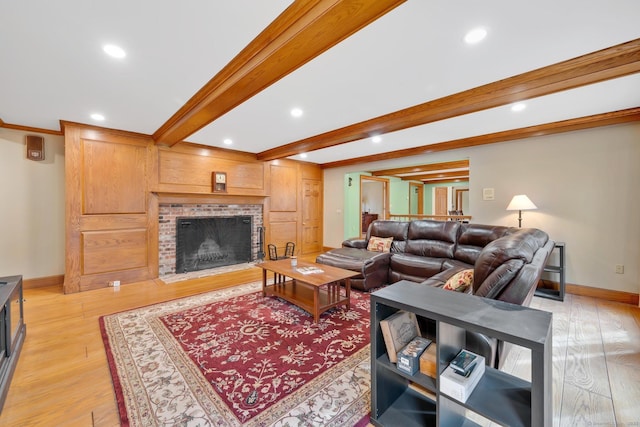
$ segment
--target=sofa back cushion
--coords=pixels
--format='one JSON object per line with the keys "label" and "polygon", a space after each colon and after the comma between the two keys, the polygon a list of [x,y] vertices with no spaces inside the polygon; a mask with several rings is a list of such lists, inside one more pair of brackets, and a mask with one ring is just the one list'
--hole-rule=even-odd
{"label": "sofa back cushion", "polygon": [[408,229],[408,234],[405,252],[410,254],[428,257],[449,258],[453,258],[456,245],[456,238],[460,227],[460,223],[456,221],[445,221],[417,220],[411,222]]}
{"label": "sofa back cushion", "polygon": [[483,297],[497,299],[506,286],[517,276],[524,265],[531,263],[537,250],[546,244],[548,237],[542,230],[533,229],[521,229],[487,244],[480,254],[475,264],[473,294]]}
{"label": "sofa back cushion", "polygon": [[454,258],[468,264],[475,265],[477,259],[484,247],[491,242],[508,234],[516,231],[519,229],[510,227],[476,224],[462,224],[460,227],[460,232],[454,255]]}
{"label": "sofa back cushion", "polygon": [[409,223],[389,220],[376,220],[371,223],[367,232],[367,243],[371,237],[379,237],[384,238],[393,237],[393,239],[390,250],[391,253],[404,252],[405,248]]}

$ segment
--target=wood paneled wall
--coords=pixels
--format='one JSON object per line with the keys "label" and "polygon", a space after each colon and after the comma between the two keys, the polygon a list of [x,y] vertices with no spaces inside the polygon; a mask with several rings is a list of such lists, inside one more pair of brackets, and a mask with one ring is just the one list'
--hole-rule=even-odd
{"label": "wood paneled wall", "polygon": [[[158,206],[160,202],[201,203],[260,203],[264,205],[265,244],[274,243],[283,250],[287,241],[295,241],[298,253],[314,252],[322,249],[322,171],[319,166],[289,160],[259,161],[252,154],[182,143],[170,148],[156,146],[149,136],[64,122],[66,193],[66,260],[64,292],[70,293],[105,287],[112,281],[117,280],[124,284],[158,277]],[[214,171],[227,172],[227,192],[212,193],[212,175]]]}
{"label": "wood paneled wall", "polygon": [[146,137],[65,124],[65,134],[66,262],[64,288],[65,293],[69,293],[104,287],[111,281],[131,282],[150,279],[157,268],[157,253],[153,254],[149,252],[149,243],[155,230],[157,235],[157,218],[152,219],[150,214],[154,212],[148,192],[149,165],[152,141]]}

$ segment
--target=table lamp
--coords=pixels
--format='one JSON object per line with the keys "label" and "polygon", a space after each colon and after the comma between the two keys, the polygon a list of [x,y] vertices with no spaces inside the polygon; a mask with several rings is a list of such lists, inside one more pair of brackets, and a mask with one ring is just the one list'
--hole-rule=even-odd
{"label": "table lamp", "polygon": [[527,196],[523,194],[524,195],[515,195],[505,210],[512,211],[517,210],[519,213],[518,222],[519,220],[519,228],[521,228],[522,214],[521,215],[522,210],[533,210],[538,208],[535,205]]}

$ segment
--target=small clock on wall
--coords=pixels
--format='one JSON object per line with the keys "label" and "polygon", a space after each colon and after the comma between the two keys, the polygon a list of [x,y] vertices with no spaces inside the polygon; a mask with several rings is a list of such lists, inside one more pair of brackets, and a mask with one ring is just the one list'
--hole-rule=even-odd
{"label": "small clock on wall", "polygon": [[213,192],[227,192],[227,174],[224,172],[212,172],[212,182]]}

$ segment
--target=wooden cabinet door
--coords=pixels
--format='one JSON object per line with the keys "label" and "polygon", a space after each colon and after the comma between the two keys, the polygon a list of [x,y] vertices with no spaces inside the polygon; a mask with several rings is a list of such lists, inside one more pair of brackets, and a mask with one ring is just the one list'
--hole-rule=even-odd
{"label": "wooden cabinet door", "polygon": [[302,225],[302,244],[301,253],[307,253],[318,252],[322,250],[322,183],[320,180],[308,179],[303,179],[303,195],[302,204],[303,202],[302,213],[303,218]]}

